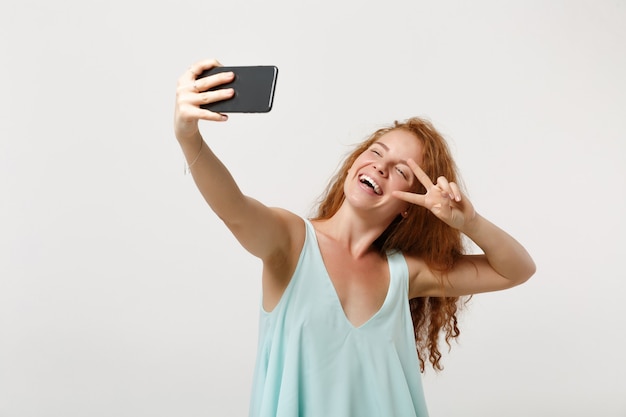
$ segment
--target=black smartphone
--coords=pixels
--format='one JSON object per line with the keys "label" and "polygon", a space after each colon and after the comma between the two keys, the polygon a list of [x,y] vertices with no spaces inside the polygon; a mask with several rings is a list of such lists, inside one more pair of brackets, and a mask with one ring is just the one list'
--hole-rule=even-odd
{"label": "black smartphone", "polygon": [[201,73],[197,78],[202,78],[216,73],[232,71],[235,75],[234,79],[229,83],[223,84],[210,89],[208,91],[226,88],[234,88],[234,96],[229,99],[202,105],[199,107],[212,111],[222,113],[264,113],[269,112],[272,108],[278,72],[277,66],[222,66],[212,68]]}

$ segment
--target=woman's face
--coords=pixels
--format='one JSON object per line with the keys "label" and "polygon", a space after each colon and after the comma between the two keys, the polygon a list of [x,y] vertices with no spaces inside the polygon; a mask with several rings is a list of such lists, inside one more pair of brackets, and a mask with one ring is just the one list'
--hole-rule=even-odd
{"label": "woman's face", "polygon": [[386,133],[357,158],[348,172],[344,188],[347,200],[354,206],[363,209],[380,211],[383,216],[393,218],[408,208],[408,203],[395,198],[391,195],[393,190],[406,191],[411,191],[418,180],[407,164],[407,159],[412,159],[420,165],[422,161],[423,144],[413,133],[398,129]]}

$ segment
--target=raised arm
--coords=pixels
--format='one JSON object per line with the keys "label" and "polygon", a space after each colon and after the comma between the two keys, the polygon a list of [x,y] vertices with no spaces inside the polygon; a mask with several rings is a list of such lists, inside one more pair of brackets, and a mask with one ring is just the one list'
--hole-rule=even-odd
{"label": "raised arm", "polygon": [[228,72],[217,74],[200,79],[196,77],[205,70],[221,64],[214,60],[204,60],[193,65],[178,79],[174,122],[175,134],[187,161],[189,169],[199,190],[211,208],[227,226],[242,245],[252,254],[264,260],[284,254],[292,250],[290,227],[294,227],[295,216],[283,210],[267,207],[258,201],[243,194],[230,173],[204,140],[199,131],[198,120],[224,122],[229,118],[225,115],[202,109],[200,105],[218,101],[232,97],[233,93],[232,89],[207,90],[232,80],[233,74]]}
{"label": "raised arm", "polygon": [[396,197],[411,203],[420,205],[426,208],[451,227],[457,228],[481,248],[484,254],[480,255],[465,255],[443,276],[439,273],[430,269],[420,259],[409,259],[410,268],[414,274],[411,278],[411,297],[424,296],[460,296],[506,289],[523,283],[535,273],[536,268],[534,262],[524,247],[515,239],[503,230],[478,214],[469,200],[461,192],[456,184],[447,181],[445,177],[440,177],[435,185],[414,161],[408,160],[409,165],[418,179],[426,187],[426,194],[418,194],[407,192],[393,192]]}

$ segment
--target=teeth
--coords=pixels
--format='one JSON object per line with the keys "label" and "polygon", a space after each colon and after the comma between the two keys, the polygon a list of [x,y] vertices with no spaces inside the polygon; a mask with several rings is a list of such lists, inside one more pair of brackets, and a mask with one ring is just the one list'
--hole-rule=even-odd
{"label": "teeth", "polygon": [[364,174],[360,176],[360,180],[361,182],[366,183],[372,187],[377,195],[381,195],[381,190],[378,184],[370,177]]}

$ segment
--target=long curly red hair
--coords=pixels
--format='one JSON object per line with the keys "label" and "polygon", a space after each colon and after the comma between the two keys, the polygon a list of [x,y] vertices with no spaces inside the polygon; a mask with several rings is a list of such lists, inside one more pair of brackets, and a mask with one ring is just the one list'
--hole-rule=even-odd
{"label": "long curly red hair", "polygon": [[[421,257],[429,267],[445,275],[463,253],[463,244],[460,232],[448,226],[433,215],[428,209],[411,204],[406,217],[397,216],[373,244],[383,254],[390,250],[400,250],[405,254]],[[402,122],[396,121],[391,125],[378,129],[368,138],[357,146],[346,158],[335,175],[331,179],[328,186],[320,199],[315,219],[319,220],[331,218],[338,210],[345,198],[343,188],[348,171],[358,156],[365,151],[382,136],[391,130],[400,129],[413,133],[423,144],[422,169],[433,180],[443,175],[450,181],[459,182],[459,175],[446,141],[428,120],[414,117]],[[439,349],[440,334],[444,336],[445,341],[449,348],[451,340],[459,336],[457,313],[462,301],[457,297],[420,297],[409,300],[420,367],[423,372],[426,360],[430,361],[435,370],[442,370],[441,359],[442,355]],[[414,192],[425,193],[424,186],[416,181]]]}

